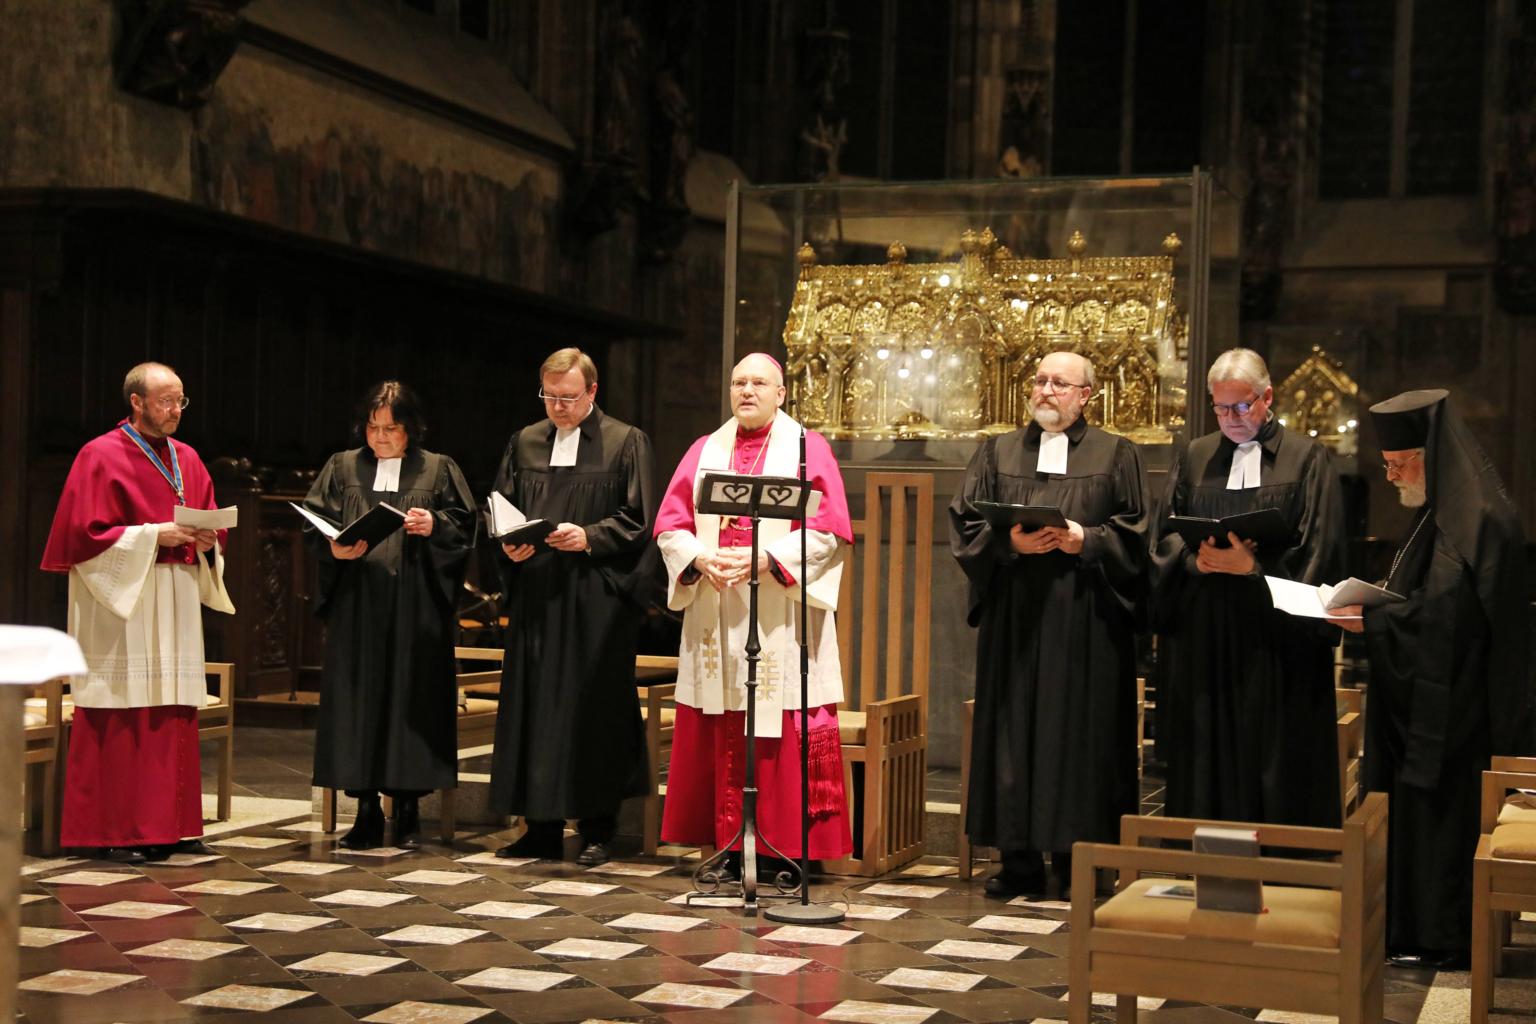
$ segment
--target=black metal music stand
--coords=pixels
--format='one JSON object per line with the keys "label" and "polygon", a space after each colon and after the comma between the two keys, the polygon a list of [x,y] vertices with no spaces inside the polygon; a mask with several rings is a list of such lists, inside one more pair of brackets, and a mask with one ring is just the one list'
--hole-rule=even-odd
{"label": "black metal music stand", "polygon": [[742,793],[742,822],[736,833],[711,857],[700,864],[693,874],[695,889],[686,894],[685,903],[718,895],[724,882],[718,870],[739,838],[741,845],[740,885],[743,908],[748,916],[757,916],[759,899],[793,899],[802,887],[789,872],[778,872],[774,882],[777,892],[757,894],[757,850],[759,843],[782,860],[790,860],[758,834],[755,747],[755,695],[761,648],[758,625],[758,542],[760,522],[764,518],[804,520],[814,494],[806,482],[795,478],[706,473],[700,482],[695,508],[702,513],[751,519],[751,553],[748,612],[748,633],[745,648],[747,668],[745,771]]}

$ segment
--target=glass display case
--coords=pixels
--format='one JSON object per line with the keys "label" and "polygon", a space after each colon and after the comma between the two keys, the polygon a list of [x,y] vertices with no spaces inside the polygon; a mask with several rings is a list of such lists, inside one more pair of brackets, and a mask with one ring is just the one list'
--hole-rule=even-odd
{"label": "glass display case", "polygon": [[1099,385],[1087,414],[1091,422],[1155,447],[1206,427],[1202,385],[1208,350],[1224,348],[1237,331],[1237,212],[1231,198],[1205,173],[1166,177],[733,187],[727,207],[725,322],[723,340],[725,373],[746,352],[766,349],[783,359],[794,414],[839,444],[843,454],[961,462],[977,440],[1029,422],[1029,380],[1040,357],[1051,351],[1076,350],[1094,361]]}

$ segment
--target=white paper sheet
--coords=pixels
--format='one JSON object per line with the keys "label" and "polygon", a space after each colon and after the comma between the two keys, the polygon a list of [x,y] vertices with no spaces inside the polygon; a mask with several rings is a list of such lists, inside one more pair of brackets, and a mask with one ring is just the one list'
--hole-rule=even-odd
{"label": "white paper sheet", "polygon": [[174,509],[173,520],[176,525],[186,526],[194,529],[213,530],[236,528],[238,522],[238,507],[234,506],[207,510],[178,505]]}

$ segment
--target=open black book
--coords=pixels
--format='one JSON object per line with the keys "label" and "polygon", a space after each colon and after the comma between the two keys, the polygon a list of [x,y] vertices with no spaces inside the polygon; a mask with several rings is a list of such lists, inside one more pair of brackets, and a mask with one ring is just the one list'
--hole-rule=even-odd
{"label": "open black book", "polygon": [[370,549],[404,526],[405,514],[387,503],[381,502],[346,526],[341,528],[329,520],[297,504],[290,502],[291,506],[323,535],[341,546],[348,547],[360,541],[367,541]]}
{"label": "open black book", "polygon": [[539,543],[556,530],[556,524],[544,519],[530,520],[501,494],[493,491],[489,496],[486,514],[489,535],[500,544],[515,546]]}
{"label": "open black book", "polygon": [[1032,532],[1047,526],[1063,528],[1067,527],[1067,520],[1058,507],[1010,504],[985,501],[976,501],[971,505],[997,532],[1008,533],[1014,525],[1021,525],[1025,531]]}
{"label": "open black book", "polygon": [[1180,535],[1191,549],[1198,549],[1203,540],[1212,539],[1218,548],[1229,548],[1228,532],[1234,533],[1243,540],[1250,540],[1263,545],[1288,544],[1294,536],[1294,531],[1279,509],[1271,507],[1233,515],[1218,519],[1176,515],[1168,517],[1169,528]]}

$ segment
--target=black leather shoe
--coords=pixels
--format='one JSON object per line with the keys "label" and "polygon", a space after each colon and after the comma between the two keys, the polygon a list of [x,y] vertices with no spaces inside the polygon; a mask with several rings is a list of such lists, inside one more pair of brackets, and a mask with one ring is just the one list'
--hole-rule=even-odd
{"label": "black leather shoe", "polygon": [[213,851],[199,838],[180,839],[174,846],[172,852],[193,855],[214,855]]}
{"label": "black leather shoe", "polygon": [[420,844],[419,834],[420,830],[419,808],[417,798],[396,798],[394,805],[394,843],[397,847],[410,850],[419,848]]}
{"label": "black leather shoe", "polygon": [[589,867],[604,864],[611,858],[605,843],[592,842],[585,845],[577,858],[578,864]]}
{"label": "black leather shoe", "polygon": [[99,854],[99,859],[107,860],[115,863],[130,864],[137,864],[144,863],[146,859],[144,848],[136,847],[104,847]]}
{"label": "black leather shoe", "polygon": [[382,845],[385,821],[378,795],[358,797],[357,810],[352,828],[338,841],[338,845],[347,849],[360,850],[377,848]]}
{"label": "black leather shoe", "polygon": [[1389,954],[1387,962],[1390,966],[1407,970],[1461,971],[1469,968],[1469,953],[1461,951],[1429,950],[1415,951]]}
{"label": "black leather shoe", "polygon": [[1022,895],[1041,896],[1047,891],[1044,874],[1025,876],[1017,876],[1004,872],[999,872],[986,880],[984,884],[984,895],[990,898],[1009,899]]}
{"label": "black leather shoe", "polygon": [[563,860],[563,842],[558,838],[549,838],[531,833],[525,833],[522,837],[496,851],[496,856],[502,858],[527,858],[555,860]]}

